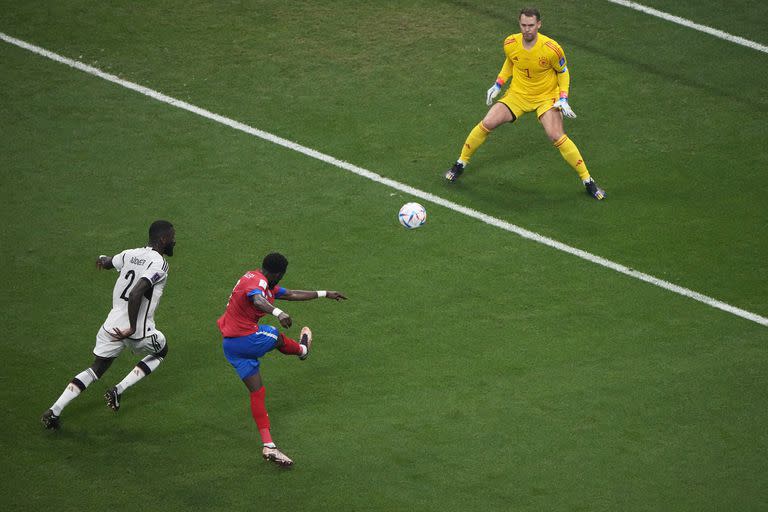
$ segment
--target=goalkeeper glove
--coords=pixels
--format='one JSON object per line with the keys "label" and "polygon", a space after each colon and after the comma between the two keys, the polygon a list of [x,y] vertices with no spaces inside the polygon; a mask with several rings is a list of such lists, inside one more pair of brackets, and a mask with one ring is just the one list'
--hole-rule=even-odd
{"label": "goalkeeper glove", "polygon": [[493,101],[499,93],[503,84],[498,79],[493,85],[487,92],[486,99],[486,104],[491,107]]}
{"label": "goalkeeper glove", "polygon": [[564,117],[573,118],[577,117],[573,109],[569,105],[567,96],[562,96],[554,103],[553,107],[561,111]]}

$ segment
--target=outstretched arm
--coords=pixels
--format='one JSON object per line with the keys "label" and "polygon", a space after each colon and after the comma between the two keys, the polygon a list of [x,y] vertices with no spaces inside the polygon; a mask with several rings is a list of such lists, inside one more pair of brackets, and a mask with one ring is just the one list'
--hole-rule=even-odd
{"label": "outstretched arm", "polygon": [[337,291],[316,291],[290,290],[286,289],[285,293],[276,298],[278,299],[292,301],[305,301],[323,297],[339,301],[348,299],[343,294]]}

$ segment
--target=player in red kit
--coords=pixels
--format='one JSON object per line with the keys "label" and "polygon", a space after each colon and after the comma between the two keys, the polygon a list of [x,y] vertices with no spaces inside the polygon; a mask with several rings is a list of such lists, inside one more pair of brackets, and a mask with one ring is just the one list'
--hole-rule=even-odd
{"label": "player in red kit", "polygon": [[301,301],[324,297],[339,301],[347,298],[338,291],[312,291],[290,290],[277,285],[287,270],[288,260],[280,253],[271,253],[264,258],[261,269],[246,272],[237,283],[229,299],[224,314],[216,321],[223,336],[223,350],[227,359],[232,365],[250,392],[251,411],[263,443],[263,457],[282,466],[291,466],[294,462],[277,448],[271,437],[269,419],[265,406],[265,392],[260,372],[260,358],[274,348],[285,354],[298,356],[302,361],[308,357],[312,344],[312,333],[308,327],[302,327],[299,343],[268,325],[258,325],[259,319],[268,314],[274,315],[282,327],[290,328],[293,320],[287,313],[274,306],[275,299]]}

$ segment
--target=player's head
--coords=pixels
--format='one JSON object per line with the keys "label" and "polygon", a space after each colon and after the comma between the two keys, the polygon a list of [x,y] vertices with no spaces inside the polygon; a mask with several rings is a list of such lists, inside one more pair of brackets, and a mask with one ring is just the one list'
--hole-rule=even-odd
{"label": "player's head", "polygon": [[531,41],[535,39],[541,26],[541,17],[538,9],[530,7],[526,7],[521,10],[519,16],[519,23],[523,38],[527,41]]}
{"label": "player's head", "polygon": [[170,222],[163,220],[157,220],[150,225],[149,232],[149,242],[152,247],[159,252],[168,256],[172,256],[175,244],[175,230],[173,226]]}
{"label": "player's head", "polygon": [[264,275],[267,279],[270,287],[271,288],[277,285],[284,275],[287,269],[288,261],[284,255],[275,252],[267,255],[263,260],[261,268]]}

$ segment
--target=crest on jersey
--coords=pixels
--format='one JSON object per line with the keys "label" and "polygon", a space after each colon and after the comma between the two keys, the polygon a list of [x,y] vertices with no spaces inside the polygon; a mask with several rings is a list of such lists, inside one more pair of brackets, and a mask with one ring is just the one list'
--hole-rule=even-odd
{"label": "crest on jersey", "polygon": [[540,56],[539,61],[540,66],[545,68],[549,65],[548,61],[545,57],[541,57]]}

